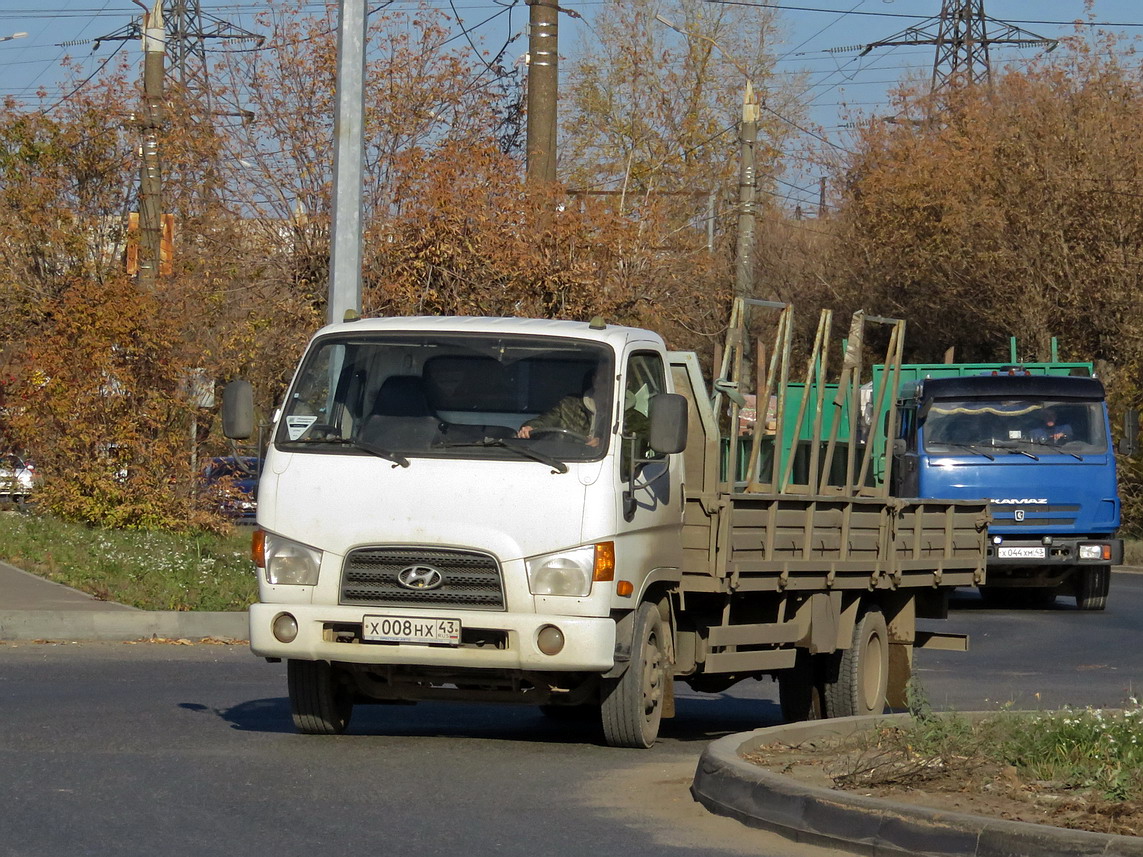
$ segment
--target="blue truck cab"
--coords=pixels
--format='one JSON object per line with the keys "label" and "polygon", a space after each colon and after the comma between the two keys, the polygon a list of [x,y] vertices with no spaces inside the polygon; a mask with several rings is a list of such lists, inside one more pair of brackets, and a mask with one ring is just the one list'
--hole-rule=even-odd
{"label": "blue truck cab", "polygon": [[1121,520],[1115,457],[1103,384],[1096,378],[1067,374],[1034,374],[1016,366],[948,377],[921,377],[901,382],[897,399],[898,427],[892,451],[891,488],[894,496],[956,499],[989,498],[993,521],[990,525],[986,584],[981,591],[986,597],[999,602],[1034,604],[1071,592],[1080,610],[1101,610],[1106,606],[1111,566],[1122,562],[1123,541],[1115,536]]}

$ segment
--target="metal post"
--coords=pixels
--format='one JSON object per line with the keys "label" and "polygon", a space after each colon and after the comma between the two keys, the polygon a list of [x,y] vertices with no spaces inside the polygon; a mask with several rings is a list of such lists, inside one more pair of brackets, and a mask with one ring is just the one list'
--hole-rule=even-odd
{"label": "metal post", "polygon": [[143,288],[152,290],[156,288],[161,266],[162,228],[162,193],[159,133],[162,123],[165,45],[166,37],[162,11],[162,0],[155,0],[153,8],[144,12],[143,29],[144,71],[144,101],[142,159],[140,170],[140,193],[138,282]]}
{"label": "metal post", "polygon": [[367,31],[367,16],[365,0],[339,0],[336,97],[337,103],[334,130],[334,190],[327,319],[331,323],[343,321],[347,310],[359,311],[361,306],[361,288],[363,197],[364,101],[365,47]]}
{"label": "metal post", "polygon": [[756,191],[755,147],[760,110],[751,84],[747,82],[744,98],[742,119],[739,132],[740,152],[739,202],[737,240],[736,294],[739,298],[753,295],[754,272],[755,195]]}
{"label": "metal post", "polygon": [[558,8],[555,0],[526,0],[530,7],[527,97],[526,176],[528,185],[556,182],[556,145],[558,78]]}

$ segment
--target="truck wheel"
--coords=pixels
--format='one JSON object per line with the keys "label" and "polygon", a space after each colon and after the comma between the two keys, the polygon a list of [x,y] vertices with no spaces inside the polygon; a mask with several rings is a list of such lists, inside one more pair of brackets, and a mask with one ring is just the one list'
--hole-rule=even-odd
{"label": "truck wheel", "polygon": [[341,734],[347,727],[352,713],[353,699],[350,689],[338,681],[334,670],[330,663],[323,661],[303,661],[291,659],[288,663],[288,684],[293,722],[297,730],[305,734]]}
{"label": "truck wheel", "polygon": [[1110,577],[1110,566],[1088,566],[1077,570],[1077,575],[1075,585],[1075,596],[1078,609],[1086,611],[1100,611],[1105,609],[1109,591]]}
{"label": "truck wheel", "polygon": [[823,683],[814,656],[804,649],[798,649],[794,668],[779,671],[777,675],[781,712],[784,722],[794,722],[823,719],[825,715]]}
{"label": "truck wheel", "polygon": [[885,710],[888,679],[888,636],[886,622],[880,610],[872,607],[857,621],[850,648],[841,652],[838,665],[836,680],[827,680],[824,686],[825,706],[828,717],[880,714]]}
{"label": "truck wheel", "polygon": [[666,665],[667,633],[657,609],[652,605],[644,603],[637,610],[631,660],[629,667],[618,679],[605,679],[602,689],[601,718],[606,743],[614,747],[650,748],[656,740],[662,715],[666,680],[670,680]]}

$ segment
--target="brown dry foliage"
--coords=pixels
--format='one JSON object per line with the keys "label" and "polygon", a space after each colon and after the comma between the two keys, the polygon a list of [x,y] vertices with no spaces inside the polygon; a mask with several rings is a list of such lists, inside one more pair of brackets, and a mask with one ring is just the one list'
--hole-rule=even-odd
{"label": "brown dry foliage", "polygon": [[[1094,361],[1109,391],[1113,415],[1143,399],[1143,291],[1138,287],[1143,256],[1143,78],[1137,68],[1121,64],[1111,46],[1076,40],[1044,63],[996,78],[993,86],[944,91],[933,97],[903,99],[896,122],[869,122],[836,183],[842,190],[829,265],[835,291],[852,305],[909,320],[909,359],[937,362],[951,345],[960,360],[1006,360],[1009,337],[1017,336],[1020,360],[1049,360],[1052,336],[1058,337],[1061,360]],[[1120,459],[1127,520],[1139,523],[1139,468],[1134,461]]]}
{"label": "brown dry foliage", "polygon": [[[221,383],[239,375],[251,379],[267,416],[279,399],[303,344],[325,317],[333,170],[334,6],[324,16],[296,15],[297,6],[275,2],[266,6],[266,48],[224,54],[214,70],[215,107],[250,110],[250,117],[220,119],[172,85],[163,129],[164,207],[176,220],[174,269],[156,294],[142,294],[122,276],[127,213],[136,205],[138,132],[126,119],[138,105],[138,69],[122,65],[49,112],[7,103],[0,111],[0,305],[9,323],[1,349],[0,443],[32,451],[46,476],[44,504],[72,518],[128,525],[201,526],[191,491],[189,423],[197,415],[199,456],[223,453],[214,411],[193,409],[183,381],[192,367]],[[572,188],[527,188],[504,121],[521,97],[518,76],[497,79],[459,43],[449,43],[439,10],[372,15],[367,86],[363,310],[368,314],[464,314],[593,317],[658,329],[673,347],[711,352],[722,330],[733,273],[736,148],[732,126],[741,102],[741,75],[704,39],[667,41],[645,3],[609,4],[604,46],[573,71],[564,118],[572,133],[560,167]],[[1049,335],[1060,335],[1064,358],[1098,360],[1117,406],[1140,398],[1143,351],[1138,275],[1143,259],[1143,87],[1138,74],[1079,44],[1046,64],[999,78],[994,87],[902,102],[903,115],[921,122],[870,123],[833,181],[835,215],[804,221],[783,216],[763,191],[757,242],[757,296],[794,301],[807,325],[821,306],[904,317],[910,322],[911,359],[936,359],[953,343],[964,360],[1005,357],[1008,335],[1018,335],[1028,357],[1044,357]],[[670,14],[739,53],[759,82],[770,74],[772,58],[763,48],[773,21],[760,19],[747,31],[730,11],[679,0]],[[760,172],[770,178],[788,126],[765,114]],[[707,245],[707,195],[717,196],[713,248]],[[626,63],[654,55],[639,79],[625,76]],[[790,115],[777,87],[767,101]]]}

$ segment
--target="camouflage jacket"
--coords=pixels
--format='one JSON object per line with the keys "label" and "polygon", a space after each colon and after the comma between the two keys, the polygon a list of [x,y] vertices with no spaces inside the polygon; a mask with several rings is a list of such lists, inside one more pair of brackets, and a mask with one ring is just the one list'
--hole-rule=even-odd
{"label": "camouflage jacket", "polygon": [[591,433],[594,421],[594,415],[586,406],[583,401],[583,397],[578,395],[572,395],[562,398],[552,409],[523,424],[535,429],[540,428],[563,428],[581,435],[587,436]]}

